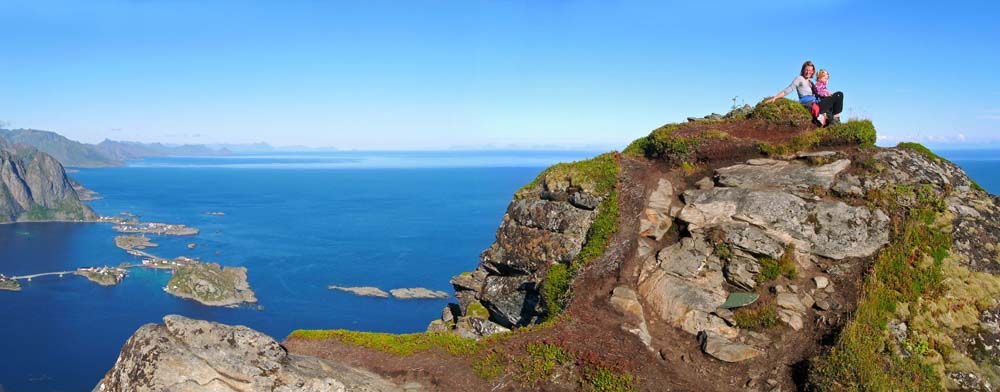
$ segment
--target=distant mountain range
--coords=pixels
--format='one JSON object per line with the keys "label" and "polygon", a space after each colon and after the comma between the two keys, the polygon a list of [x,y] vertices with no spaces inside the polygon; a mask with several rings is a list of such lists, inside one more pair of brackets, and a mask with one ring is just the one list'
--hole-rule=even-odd
{"label": "distant mountain range", "polygon": [[83,143],[69,139],[55,132],[31,129],[0,129],[0,139],[4,139],[11,144],[19,144],[31,146],[52,156],[64,166],[86,168],[121,166],[127,161],[160,156],[216,156],[233,154],[231,150],[224,148],[215,148],[204,145],[173,145],[158,143],[147,143],[106,140],[96,145]]}
{"label": "distant mountain range", "polygon": [[214,149],[204,145],[193,145],[189,144],[181,145],[167,145],[160,143],[147,143],[123,141],[117,141],[106,139],[95,146],[100,153],[109,158],[121,161],[142,159],[146,157],[167,156],[218,156],[231,155],[234,153],[226,148]]}
{"label": "distant mountain range", "polygon": [[0,136],[13,144],[29,145],[52,156],[64,166],[77,167],[103,167],[123,165],[123,161],[107,156],[99,151],[96,146],[75,141],[53,132],[30,129],[16,129],[12,130],[0,129]]}

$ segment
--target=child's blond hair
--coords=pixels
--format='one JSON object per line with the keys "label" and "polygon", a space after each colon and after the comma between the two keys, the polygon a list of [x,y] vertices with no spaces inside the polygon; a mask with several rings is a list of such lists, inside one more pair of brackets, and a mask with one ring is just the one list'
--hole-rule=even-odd
{"label": "child's blond hair", "polygon": [[830,75],[828,71],[824,69],[820,69],[817,74],[817,80],[821,78],[822,78],[825,74],[828,78]]}

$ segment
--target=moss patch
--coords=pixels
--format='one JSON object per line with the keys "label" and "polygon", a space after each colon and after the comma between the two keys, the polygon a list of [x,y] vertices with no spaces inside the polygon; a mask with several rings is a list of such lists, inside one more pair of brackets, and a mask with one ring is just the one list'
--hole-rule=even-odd
{"label": "moss patch", "polygon": [[484,319],[488,319],[489,315],[488,311],[485,306],[478,302],[472,302],[468,307],[466,311],[466,315],[471,317],[475,317]]}

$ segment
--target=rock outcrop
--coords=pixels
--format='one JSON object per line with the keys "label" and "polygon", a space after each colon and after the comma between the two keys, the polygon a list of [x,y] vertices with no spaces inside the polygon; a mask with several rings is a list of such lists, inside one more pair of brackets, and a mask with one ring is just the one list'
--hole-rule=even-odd
{"label": "rock outcrop", "polygon": [[481,256],[481,262],[474,271],[454,277],[451,282],[455,289],[455,296],[458,301],[455,320],[469,316],[468,308],[474,304],[486,309],[488,318],[475,323],[488,325],[475,330],[496,331],[537,323],[546,317],[547,311],[541,297],[541,284],[550,267],[557,264],[569,264],[581,250],[596,213],[596,208],[603,199],[571,183],[543,179],[538,189],[512,201],[508,207],[496,235],[496,240]]}
{"label": "rock outcrop", "polygon": [[163,318],[163,324],[146,324],[134,333],[125,344],[114,366],[94,388],[93,392],[173,392],[198,391],[281,392],[304,391],[326,392],[331,391],[402,391],[396,385],[372,373],[341,364],[315,358],[290,354],[272,338],[242,326],[231,326],[170,315]]}
{"label": "rock outcrop", "polygon": [[54,158],[29,146],[0,142],[0,223],[19,221],[84,221],[97,219],[96,214],[85,204],[80,199],[62,165]]}

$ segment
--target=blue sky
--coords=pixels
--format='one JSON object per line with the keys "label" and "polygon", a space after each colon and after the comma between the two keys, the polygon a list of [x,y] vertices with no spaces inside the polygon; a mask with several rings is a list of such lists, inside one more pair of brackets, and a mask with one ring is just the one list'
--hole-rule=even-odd
{"label": "blue sky", "polygon": [[373,1],[351,2],[289,1],[132,1],[0,2],[0,57],[0,118],[14,127],[48,129],[88,143],[111,139],[187,143],[250,142],[366,149],[435,149],[459,147],[545,146],[619,148],[661,124],[729,109],[733,97],[751,104],[786,87],[807,58],[831,72],[830,88],[845,91],[846,115],[873,119],[885,145],[908,139],[949,147],[1000,145],[1000,55],[998,51],[1000,2],[925,3],[817,0],[738,2],[512,1]]}

